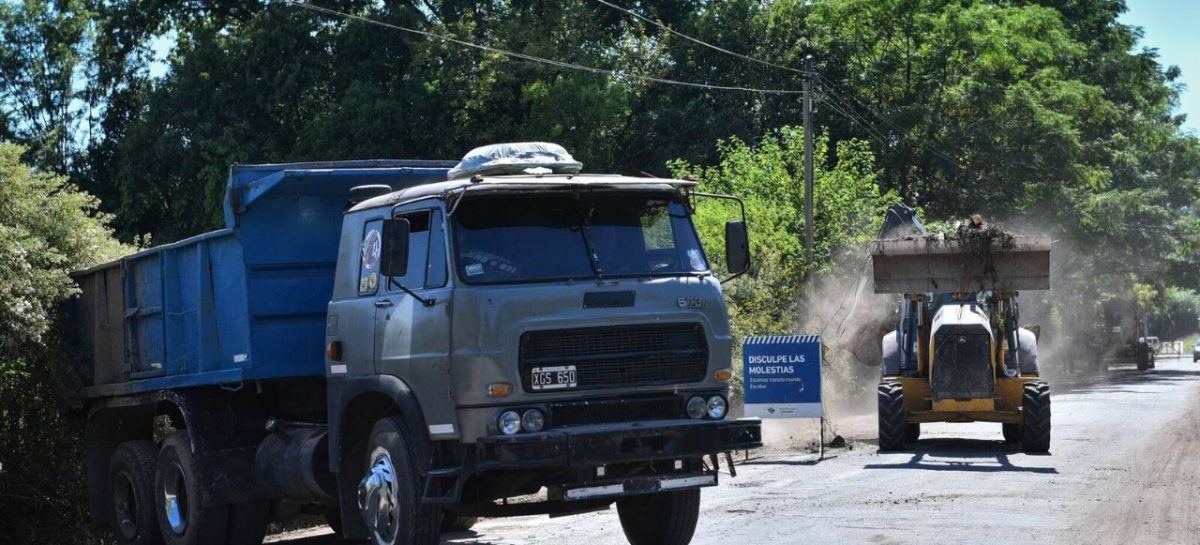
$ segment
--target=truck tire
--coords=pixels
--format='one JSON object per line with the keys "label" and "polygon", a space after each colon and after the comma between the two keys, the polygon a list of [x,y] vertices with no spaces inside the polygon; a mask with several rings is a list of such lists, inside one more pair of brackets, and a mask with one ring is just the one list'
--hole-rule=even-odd
{"label": "truck tire", "polygon": [[155,501],[158,523],[166,545],[225,545],[229,523],[229,510],[228,506],[202,508],[202,489],[196,484],[206,482],[206,476],[200,472],[186,432],[177,431],[168,435],[162,444],[157,459],[155,477]]}
{"label": "truck tire", "polygon": [[465,532],[471,529],[478,521],[478,517],[473,517],[457,515],[444,511],[442,515],[440,528],[442,533],[457,532]]}
{"label": "truck tire", "polygon": [[341,512],[339,507],[334,507],[323,512],[323,517],[326,523],[337,537],[342,537],[342,521]]}
{"label": "truck tire", "polygon": [[878,442],[880,451],[893,451],[902,449],[906,446],[907,432],[906,413],[902,385],[892,382],[881,382],[878,386]]}
{"label": "truck tire", "polygon": [[373,545],[435,545],[439,542],[440,510],[436,505],[424,504],[419,500],[423,488],[419,473],[412,437],[403,421],[398,417],[389,417],[378,420],[372,430],[367,448],[366,471],[358,487],[359,507],[367,526]]}
{"label": "truck tire", "polygon": [[1024,419],[1021,429],[1021,444],[1024,451],[1031,453],[1044,453],[1049,451],[1051,439],[1051,403],[1048,384],[1039,381],[1025,384],[1023,390],[1022,410]]}
{"label": "truck tire", "polygon": [[109,468],[109,490],[112,497],[110,525],[116,536],[116,542],[120,545],[159,545],[164,542],[159,530],[154,498],[154,486],[156,447],[151,440],[140,440],[121,443],[114,452]]}
{"label": "truck tire", "polygon": [[630,545],[686,545],[691,541],[698,521],[700,502],[700,488],[626,497],[617,500],[617,509],[622,528]]}

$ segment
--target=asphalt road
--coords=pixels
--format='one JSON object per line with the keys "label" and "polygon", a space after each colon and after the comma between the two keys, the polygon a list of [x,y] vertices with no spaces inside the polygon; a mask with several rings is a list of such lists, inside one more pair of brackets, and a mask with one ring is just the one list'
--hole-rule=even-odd
{"label": "asphalt road", "polygon": [[[1068,377],[1052,379],[1053,439],[1049,455],[1027,455],[1002,441],[999,424],[927,424],[916,447],[909,452],[878,454],[871,426],[858,426],[858,433],[844,431],[851,448],[830,450],[828,459],[815,463],[811,454],[776,453],[738,466],[738,478],[723,476],[721,486],[704,490],[701,518],[693,543],[698,545],[779,543],[864,544],[994,543],[1193,544],[1200,540],[1200,366],[1187,359],[1160,358],[1157,369],[1144,373],[1131,369],[1117,369],[1101,377]],[[588,543],[592,545],[626,544],[614,509],[603,512],[553,519],[544,516],[482,520],[471,532],[446,535],[443,543],[481,545]],[[321,528],[274,538],[290,545],[330,545],[338,541]]]}

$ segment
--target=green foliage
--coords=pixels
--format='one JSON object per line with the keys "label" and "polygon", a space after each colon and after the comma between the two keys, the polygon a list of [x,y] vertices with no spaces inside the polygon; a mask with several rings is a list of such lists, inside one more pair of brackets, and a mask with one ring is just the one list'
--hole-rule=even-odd
{"label": "green foliage", "polygon": [[1162,301],[1158,306],[1157,311],[1150,315],[1150,334],[1165,340],[1181,340],[1200,332],[1200,295],[1197,291],[1171,287],[1165,293]]}
{"label": "green foliage", "polygon": [[[1136,283],[1145,303],[1188,326],[1179,289],[1200,290],[1200,138],[1180,130],[1178,68],[1161,66],[1154,50],[1138,49],[1139,30],[1120,23],[1121,0],[821,0],[646,1],[635,8],[652,19],[725,49],[797,69],[814,56],[817,122],[827,129],[817,141],[815,264],[805,263],[799,143],[801,100],[796,94],[767,95],[647,84],[638,80],[553,68],[260,0],[170,2],[123,0],[0,3],[0,138],[25,144],[24,157],[42,172],[68,173],[75,185],[100,198],[123,239],[147,233],[167,242],[217,227],[227,168],[234,163],[385,157],[455,159],[475,145],[514,140],[551,140],[564,144],[592,171],[663,174],[695,174],[707,190],[732,192],[746,198],[756,271],[728,287],[736,333],[790,332],[808,274],[873,234],[884,206],[902,199],[921,210],[930,225],[979,213],[1022,232],[1045,232],[1055,237],[1055,265],[1046,314],[1071,331],[1089,331],[1102,298],[1132,295]],[[717,52],[587,0],[562,2],[433,0],[386,2],[331,0],[320,4],[382,21],[538,56],[662,79],[796,90],[799,75]],[[51,379],[28,371],[33,364],[9,352],[46,338],[50,309],[73,290],[62,271],[115,252],[93,202],[59,180],[24,171],[39,182],[0,188],[0,318],[4,369],[25,369],[22,381]],[[737,214],[728,202],[698,203],[698,224],[707,243],[721,240],[721,222]],[[32,194],[62,203],[58,218],[30,216]],[[165,42],[172,47],[158,67],[153,48]],[[18,151],[6,148],[6,173]],[[710,246],[709,257],[720,266],[721,252]]]}
{"label": "green foliage", "polygon": [[[814,262],[808,263],[805,249],[804,200],[804,164],[803,129],[785,127],[751,145],[733,137],[718,143],[719,164],[705,168],[679,159],[669,165],[675,177],[695,177],[700,191],[738,195],[745,202],[747,223],[750,232],[753,268],[748,275],[726,286],[733,332],[737,340],[747,335],[784,334],[794,332],[797,306],[806,275],[831,265],[838,251],[863,243],[877,235],[885,210],[900,200],[894,192],[883,192],[876,181],[873,155],[862,140],[841,141],[833,158],[827,137],[816,137],[814,147]],[[714,270],[724,270],[723,240],[724,222],[741,214],[736,203],[699,197],[692,200],[696,209],[695,222]]]}
{"label": "green foliage", "polygon": [[64,177],[32,170],[20,162],[24,148],[0,142],[0,372],[0,513],[0,534],[15,543],[79,543],[88,541],[86,506],[82,501],[82,440],[59,415],[60,402],[72,383],[59,344],[59,335],[47,335],[53,328],[58,305],[77,291],[67,272],[116,257],[130,249],[115,242],[107,223],[110,217],[97,213],[97,199],[73,187]]}

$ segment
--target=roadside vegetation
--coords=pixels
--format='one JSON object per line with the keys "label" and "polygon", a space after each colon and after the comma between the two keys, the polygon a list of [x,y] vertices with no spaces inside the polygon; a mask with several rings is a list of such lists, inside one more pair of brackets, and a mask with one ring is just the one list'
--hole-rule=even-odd
{"label": "roadside vegetation", "polygon": [[[1056,241],[1052,291],[1031,307],[1043,316],[1042,329],[1066,344],[1094,333],[1098,300],[1135,294],[1151,312],[1152,333],[1166,340],[1186,338],[1200,330],[1200,145],[1177,110],[1180,72],[1137,43],[1141,31],[1119,23],[1123,0],[776,0],[618,2],[656,22],[633,18],[598,1],[320,1],[319,5],[379,21],[497,48],[617,72],[609,75],[563,69],[299,8],[288,3],[247,0],[172,2],[29,0],[0,4],[0,141],[0,183],[0,475],[0,534],[16,542],[85,543],[78,433],[58,418],[58,394],[72,385],[52,326],[58,304],[75,291],[65,273],[117,256],[146,240],[171,241],[218,227],[227,168],[234,163],[393,157],[455,159],[474,146],[504,141],[543,140],[561,143],[592,171],[696,177],[702,190],[734,192],[746,198],[756,269],[727,288],[736,335],[793,332],[806,310],[842,297],[847,281],[836,290],[813,289],[815,279],[858,275],[856,253],[876,233],[883,210],[897,201],[913,205],[930,221],[951,221],[978,212],[1019,232],[1050,234]],[[729,91],[711,85],[797,92],[811,54],[816,106],[815,262],[807,263],[804,252],[802,99],[798,93]],[[719,240],[729,204],[698,202],[698,225],[707,243]],[[657,25],[760,61],[724,54]],[[658,84],[643,78],[699,83],[711,87]]]}

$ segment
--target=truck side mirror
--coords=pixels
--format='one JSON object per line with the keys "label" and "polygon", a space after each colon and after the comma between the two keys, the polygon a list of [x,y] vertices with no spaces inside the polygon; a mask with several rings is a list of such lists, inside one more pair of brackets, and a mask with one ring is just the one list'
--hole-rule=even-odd
{"label": "truck side mirror", "polygon": [[406,275],[408,266],[410,223],[407,219],[387,219],[382,222],[382,234],[380,264],[380,273],[385,276],[392,277],[398,277]]}
{"label": "truck side mirror", "polygon": [[735,219],[725,222],[725,244],[726,262],[729,272],[736,275],[742,274],[748,271],[750,267],[750,253],[747,228],[743,220]]}

